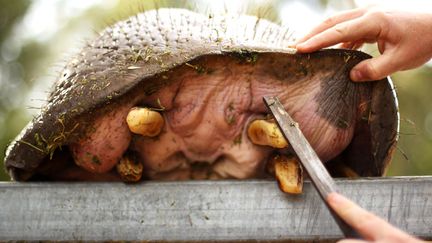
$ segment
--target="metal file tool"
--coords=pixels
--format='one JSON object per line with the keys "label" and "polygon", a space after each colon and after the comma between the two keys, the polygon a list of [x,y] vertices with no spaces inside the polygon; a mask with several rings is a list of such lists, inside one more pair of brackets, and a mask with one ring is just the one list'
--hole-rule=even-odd
{"label": "metal file tool", "polygon": [[328,172],[314,150],[309,143],[303,134],[298,125],[283,107],[277,97],[264,97],[263,99],[265,104],[274,117],[283,135],[290,145],[298,157],[303,168],[307,171],[314,186],[316,188],[344,235],[349,238],[360,238],[357,232],[333,211],[328,204],[326,199],[329,193],[338,191],[337,190],[335,183],[333,179]]}

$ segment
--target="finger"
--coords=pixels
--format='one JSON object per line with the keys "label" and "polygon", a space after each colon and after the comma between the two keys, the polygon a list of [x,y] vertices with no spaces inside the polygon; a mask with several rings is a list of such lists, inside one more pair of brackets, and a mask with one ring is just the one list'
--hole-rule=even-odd
{"label": "finger", "polygon": [[372,240],[382,239],[393,232],[399,233],[399,231],[395,228],[382,219],[369,212],[358,206],[358,205],[341,195],[336,193],[332,193],[328,195],[327,200],[330,205],[335,212],[343,219],[363,236],[367,239]]}
{"label": "finger", "polygon": [[350,49],[354,46],[354,42],[343,42],[345,43],[341,43],[338,47],[339,48],[348,49]]}
{"label": "finger", "polygon": [[340,48],[355,50],[356,50],[362,47],[364,43],[364,41],[356,41],[354,42],[345,42],[340,45]]}
{"label": "finger", "polygon": [[365,60],[361,62],[354,67],[353,68],[350,73],[350,77],[352,81],[372,81],[379,80],[399,70],[402,63],[396,56],[393,51],[389,51],[380,56],[370,59]]}
{"label": "finger", "polygon": [[303,42],[307,40],[313,36],[325,30],[334,26],[335,25],[348,20],[351,20],[358,17],[363,15],[365,11],[363,8],[356,8],[358,9],[347,10],[349,11],[344,11],[340,13],[328,18],[320,24],[312,29],[308,34],[301,38],[296,42],[298,44]]}
{"label": "finger", "polygon": [[320,33],[311,38],[305,42],[301,43],[296,46],[297,50],[301,52],[311,52],[322,48],[331,46],[339,43],[346,42],[355,42],[367,38],[367,39],[374,38],[376,39],[380,33],[380,26],[371,21],[368,21],[366,18],[362,17],[339,24]]}
{"label": "finger", "polygon": [[367,243],[367,241],[359,240],[348,239],[344,239],[337,242],[338,243]]}

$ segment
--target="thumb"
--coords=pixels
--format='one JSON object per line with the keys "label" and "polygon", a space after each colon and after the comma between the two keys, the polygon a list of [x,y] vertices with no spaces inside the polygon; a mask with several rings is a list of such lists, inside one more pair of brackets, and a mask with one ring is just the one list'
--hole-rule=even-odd
{"label": "thumb", "polygon": [[393,52],[389,52],[377,57],[365,60],[361,62],[354,67],[353,68],[350,73],[350,77],[352,81],[370,81],[379,80],[399,70],[399,63],[395,60],[399,60]]}

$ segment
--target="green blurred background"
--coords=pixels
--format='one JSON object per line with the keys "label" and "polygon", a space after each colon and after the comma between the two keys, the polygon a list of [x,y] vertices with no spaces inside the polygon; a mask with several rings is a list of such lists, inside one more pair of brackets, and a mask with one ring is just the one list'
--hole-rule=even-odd
{"label": "green blurred background", "polygon": [[[0,0],[0,150],[1,148],[0,161],[3,161],[4,153],[8,143],[13,139],[43,104],[51,85],[67,59],[79,50],[86,40],[91,39],[106,26],[141,11],[158,7],[183,7],[203,12],[222,12],[247,13],[262,16],[278,23],[288,26],[295,31],[296,36],[301,36],[326,17],[339,11],[372,3],[384,4],[387,2],[362,0],[340,1],[309,0],[305,1],[286,0],[222,1],[207,0],[191,1],[177,1],[75,0]],[[432,63],[430,62],[421,68],[392,75],[399,97],[401,120],[400,141],[388,174],[390,176],[403,175],[425,175],[432,174],[432,81]],[[399,0],[390,2],[393,7],[415,11],[432,11],[432,5],[426,0],[407,1]],[[363,50],[373,55],[379,54],[374,46],[366,46]],[[8,176],[1,169],[0,180],[9,180]]]}

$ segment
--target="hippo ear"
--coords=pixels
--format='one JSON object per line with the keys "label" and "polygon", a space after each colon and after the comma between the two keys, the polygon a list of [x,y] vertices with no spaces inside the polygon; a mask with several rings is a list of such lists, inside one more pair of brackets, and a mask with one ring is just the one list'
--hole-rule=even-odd
{"label": "hippo ear", "polygon": [[328,167],[331,173],[335,176],[345,176],[340,171],[341,165],[345,166],[351,169],[359,176],[381,176],[385,174],[392,157],[397,141],[399,129],[399,116],[396,95],[393,84],[389,77],[373,83],[371,99],[370,110],[367,112],[368,116],[361,118],[358,124],[352,141],[342,154],[329,163]]}

